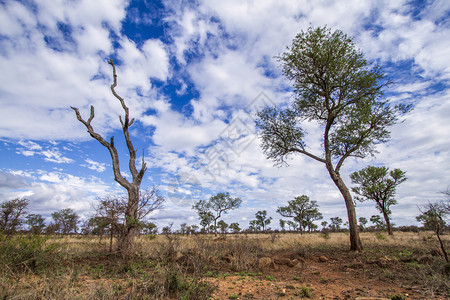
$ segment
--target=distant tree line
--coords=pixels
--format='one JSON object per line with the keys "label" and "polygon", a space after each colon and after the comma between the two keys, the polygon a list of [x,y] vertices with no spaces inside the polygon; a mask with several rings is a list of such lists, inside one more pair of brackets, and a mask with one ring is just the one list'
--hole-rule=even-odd
{"label": "distant tree line", "polygon": [[[17,198],[12,200],[2,202],[0,206],[0,233],[7,237],[19,233],[44,234],[50,234],[62,236],[69,235],[98,235],[101,240],[103,236],[109,236],[110,240],[110,250],[112,250],[112,244],[113,238],[118,238],[127,227],[125,216],[128,208],[127,203],[127,197],[116,195],[109,195],[98,199],[94,215],[87,219],[81,222],[78,214],[71,208],[67,208],[51,213],[52,220],[46,225],[44,217],[40,214],[28,213],[27,208],[30,200]],[[148,189],[140,193],[139,201],[137,209],[138,214],[134,225],[140,234],[155,234],[157,231],[156,225],[146,219],[149,213],[157,209],[161,208],[165,198],[160,196],[156,189]]]}

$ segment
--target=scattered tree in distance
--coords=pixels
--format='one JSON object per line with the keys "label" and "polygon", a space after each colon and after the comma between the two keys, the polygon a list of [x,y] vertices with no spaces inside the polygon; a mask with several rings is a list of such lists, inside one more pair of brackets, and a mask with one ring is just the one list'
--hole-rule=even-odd
{"label": "scattered tree in distance", "polygon": [[200,219],[203,224],[212,220],[214,223],[214,232],[217,237],[217,223],[219,218],[224,214],[228,213],[228,211],[238,208],[242,202],[241,198],[232,198],[228,192],[224,193],[219,193],[213,196],[211,196],[209,200],[200,200],[193,205],[192,208],[197,211]]}
{"label": "scattered tree in distance", "polygon": [[54,221],[54,223],[57,227],[61,235],[67,235],[71,233],[77,233],[78,228],[77,225],[79,221],[79,216],[75,213],[73,209],[69,208],[65,208],[67,209],[62,209],[51,214],[52,217]]}
{"label": "scattered tree in distance", "polygon": [[407,180],[405,172],[399,169],[395,169],[391,171],[386,167],[381,167],[369,166],[359,171],[350,174],[351,182],[357,186],[352,187],[352,191],[358,195],[354,198],[361,202],[371,200],[376,203],[376,207],[383,215],[386,224],[386,228],[389,235],[393,235],[390,219],[391,211],[389,207],[398,203],[394,198],[397,186]]}
{"label": "scattered tree in distance", "polygon": [[16,199],[11,200],[1,203],[0,208],[0,232],[6,235],[7,237],[15,233],[20,227],[24,221],[23,217],[26,213],[26,208],[29,203],[29,200],[16,198]]}
{"label": "scattered tree in distance", "polygon": [[261,211],[258,211],[255,215],[255,226],[256,226],[258,231],[263,231],[264,233],[267,229],[267,226],[271,223],[272,217],[267,217],[267,211],[265,210]]}
{"label": "scattered tree in distance", "polygon": [[316,220],[322,219],[322,214],[318,210],[317,201],[311,200],[306,195],[302,195],[294,198],[293,200],[288,201],[288,205],[283,207],[278,207],[277,211],[281,216],[286,217],[290,217],[294,219],[294,221],[298,223],[298,227],[300,230],[301,235],[306,228],[311,226],[312,222]]}
{"label": "scattered tree in distance", "polygon": [[419,209],[422,214],[416,217],[417,221],[422,222],[426,228],[432,230],[436,235],[440,244],[441,249],[443,253],[447,263],[449,262],[448,256],[443,242],[441,236],[446,227],[447,219],[450,214],[450,200],[448,200],[446,204],[444,201],[433,203],[429,203],[423,207],[425,208]]}

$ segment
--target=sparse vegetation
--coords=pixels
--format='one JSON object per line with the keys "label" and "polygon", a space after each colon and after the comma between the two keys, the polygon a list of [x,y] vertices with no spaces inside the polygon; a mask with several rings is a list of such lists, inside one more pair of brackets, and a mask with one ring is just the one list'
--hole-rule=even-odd
{"label": "sparse vegetation", "polygon": [[[108,252],[110,242],[106,239],[101,242],[93,236],[56,238],[52,237],[21,235],[0,239],[1,261],[0,298],[47,298],[70,299],[75,296],[80,299],[102,298],[107,299],[127,298],[166,299],[226,299],[234,295],[244,299],[247,294],[259,299],[283,294],[287,297],[319,298],[331,298],[341,293],[348,293],[350,298],[357,296],[355,289],[349,292],[339,278],[348,278],[354,285],[356,276],[361,284],[368,280],[378,279],[380,283],[358,295],[377,294],[386,298],[408,294],[418,298],[430,299],[449,296],[448,271],[443,265],[444,260],[441,252],[430,249],[430,232],[412,233],[400,232],[394,236],[387,236],[381,241],[372,233],[362,233],[361,237],[367,248],[358,257],[347,251],[348,239],[344,233],[329,233],[329,239],[321,239],[321,233],[300,235],[291,233],[281,234],[276,244],[271,242],[269,234],[235,234],[220,242],[214,241],[210,235],[186,235],[176,234],[158,235],[151,240],[143,236],[136,240],[136,250],[140,253],[129,260]],[[276,268],[260,267],[257,260],[262,257],[270,257]],[[449,235],[442,235],[443,243],[450,243]],[[329,260],[322,262],[317,259],[323,255]],[[380,287],[390,287],[389,293]]]}

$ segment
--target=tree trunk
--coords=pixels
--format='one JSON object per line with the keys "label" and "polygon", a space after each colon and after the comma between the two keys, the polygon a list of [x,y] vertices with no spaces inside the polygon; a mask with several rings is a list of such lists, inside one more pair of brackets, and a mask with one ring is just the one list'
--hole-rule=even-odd
{"label": "tree trunk", "polygon": [[383,214],[386,224],[388,235],[393,235],[393,234],[390,222],[389,217],[386,211],[384,210],[383,209]]}
{"label": "tree trunk", "polygon": [[134,240],[138,233],[138,218],[137,214],[139,202],[139,187],[134,186],[134,188],[128,190],[128,205],[127,210],[125,216],[125,225],[119,237],[118,242],[118,251],[124,256],[130,256],[134,251]]}
{"label": "tree trunk", "polygon": [[449,261],[448,256],[445,248],[443,242],[440,237],[439,231],[440,230],[436,231],[436,234],[440,244],[442,252],[443,252],[445,259],[448,264]]}
{"label": "tree trunk", "polygon": [[350,250],[359,252],[363,250],[362,244],[359,236],[359,232],[357,222],[356,214],[353,200],[351,195],[340,175],[331,168],[327,168],[332,179],[335,184],[343,196],[346,204],[348,218],[350,235]]}
{"label": "tree trunk", "polygon": [[113,236],[113,227],[111,223],[110,228],[110,239],[109,252],[112,253]]}
{"label": "tree trunk", "polygon": [[214,229],[215,237],[217,237],[217,219],[214,219]]}

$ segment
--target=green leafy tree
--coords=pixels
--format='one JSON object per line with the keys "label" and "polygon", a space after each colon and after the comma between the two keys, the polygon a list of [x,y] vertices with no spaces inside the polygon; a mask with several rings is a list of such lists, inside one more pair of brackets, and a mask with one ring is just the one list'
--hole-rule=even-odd
{"label": "green leafy tree", "polygon": [[241,230],[241,228],[240,228],[238,223],[236,222],[232,223],[229,225],[230,231],[231,229],[233,233],[239,233]]}
{"label": "green leafy tree", "polygon": [[255,215],[256,221],[256,225],[258,230],[262,230],[264,233],[266,230],[268,225],[271,223],[272,217],[267,217],[267,211],[265,210],[261,211],[258,211]]}
{"label": "green leafy tree", "polygon": [[200,200],[194,204],[192,208],[197,211],[201,220],[213,220],[214,224],[214,228],[215,236],[217,236],[217,223],[219,218],[224,214],[228,213],[228,211],[238,208],[242,202],[241,198],[232,198],[229,193],[219,193],[213,196],[211,196],[209,200]]}
{"label": "green leafy tree", "polygon": [[200,220],[200,224],[202,227],[202,231],[207,232],[208,232],[212,222],[214,221],[214,215],[208,211],[209,212],[198,212]]}
{"label": "green leafy tree", "polygon": [[155,223],[151,222],[143,222],[141,229],[142,233],[145,234],[156,234],[158,230],[157,225]]}
{"label": "green leafy tree", "polygon": [[281,216],[286,217],[292,217],[298,224],[298,228],[300,229],[300,233],[303,234],[304,229],[312,224],[313,221],[318,220],[322,218],[322,214],[318,210],[318,206],[317,201],[311,200],[305,195],[295,197],[295,199],[288,201],[288,205],[283,207],[278,207],[277,211]]}
{"label": "green leafy tree", "polygon": [[285,231],[286,221],[287,220],[280,219],[279,222],[280,226],[282,231]]}
{"label": "green leafy tree", "polygon": [[369,166],[359,171],[355,172],[350,175],[353,184],[357,184],[351,190],[358,195],[354,198],[361,202],[369,200],[376,202],[376,207],[383,215],[386,225],[387,230],[389,235],[393,235],[391,223],[390,225],[391,206],[397,204],[395,197],[397,186],[407,180],[405,174],[406,173],[399,169],[395,169],[391,171],[386,167],[381,167]]}
{"label": "green leafy tree", "polygon": [[218,228],[219,227],[221,234],[225,235],[227,233],[228,225],[225,221],[221,220],[217,223]]}
{"label": "green leafy tree", "polygon": [[327,221],[323,221],[321,222],[322,228],[322,230],[325,230],[327,228],[328,222]]}
{"label": "green leafy tree", "polygon": [[3,202],[0,206],[0,232],[4,233],[7,237],[11,235],[17,231],[20,227],[24,221],[23,217],[26,213],[26,208],[29,203],[29,200],[16,198],[16,199],[11,200]]}
{"label": "green leafy tree", "polygon": [[292,230],[297,231],[298,227],[299,229],[299,225],[298,223],[291,220],[289,220],[286,222],[289,228],[289,232],[290,231],[292,227]]}
{"label": "green leafy tree", "polygon": [[370,219],[371,223],[372,223],[376,230],[380,230],[384,229],[384,223],[379,215],[372,215]]}
{"label": "green leafy tree", "polygon": [[360,217],[359,219],[359,223],[360,231],[364,231],[368,222],[368,220],[364,217]]}
{"label": "green leafy tree", "polygon": [[29,227],[29,231],[33,234],[41,234],[46,226],[44,218],[39,214],[30,214],[26,216],[26,223]]}
{"label": "green leafy tree", "polygon": [[[393,107],[383,98],[383,88],[390,84],[379,66],[372,66],[356,48],[351,38],[339,30],[332,32],[327,27],[311,28],[298,34],[289,48],[278,59],[282,64],[283,73],[293,83],[295,98],[290,107],[267,107],[258,112],[256,123],[257,130],[262,142],[262,148],[267,158],[274,160],[276,164],[286,164],[288,158],[295,154],[302,154],[323,164],[327,170],[332,180],[341,193],[345,201],[350,228],[350,250],[362,251],[362,245],[360,240],[354,204],[351,194],[340,174],[344,161],[350,157],[362,158],[375,153],[375,145],[386,141],[391,136],[388,127],[396,123],[398,114],[407,112],[411,107],[404,105]],[[313,153],[308,149],[304,138],[305,133],[301,125],[303,121],[314,121],[322,130],[321,153]]]}
{"label": "green leafy tree", "polygon": [[249,230],[252,232],[256,232],[258,231],[258,227],[257,220],[253,220],[249,221]]}
{"label": "green leafy tree", "polygon": [[79,221],[79,216],[75,213],[73,209],[69,208],[52,213],[51,215],[55,223],[56,224],[57,224],[61,234],[66,235],[72,232],[75,233],[77,232],[77,225]]}
{"label": "green leafy tree", "polygon": [[420,209],[421,215],[416,217],[417,221],[422,222],[427,229],[433,230],[437,237],[441,247],[441,249],[448,264],[449,261],[448,256],[443,242],[441,236],[446,227],[447,220],[450,213],[450,201],[447,201],[447,203],[442,201],[434,203],[429,203],[422,209]]}
{"label": "green leafy tree", "polygon": [[330,218],[330,227],[333,231],[337,231],[340,230],[340,226],[342,225],[343,221],[340,217],[334,217]]}

